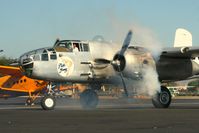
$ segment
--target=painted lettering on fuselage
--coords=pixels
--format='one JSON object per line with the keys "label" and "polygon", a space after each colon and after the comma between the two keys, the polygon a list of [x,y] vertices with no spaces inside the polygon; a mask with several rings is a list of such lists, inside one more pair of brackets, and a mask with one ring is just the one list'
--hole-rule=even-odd
{"label": "painted lettering on fuselage", "polygon": [[57,68],[58,74],[64,77],[66,77],[70,75],[73,71],[74,67],[74,63],[73,62],[70,58],[66,57],[60,57],[58,60]]}

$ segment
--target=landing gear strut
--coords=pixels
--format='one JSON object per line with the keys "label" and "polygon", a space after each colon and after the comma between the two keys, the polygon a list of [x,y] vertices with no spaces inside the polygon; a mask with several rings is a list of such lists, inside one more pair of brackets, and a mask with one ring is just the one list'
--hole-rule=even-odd
{"label": "landing gear strut", "polygon": [[161,92],[157,92],[156,95],[154,95],[152,99],[152,104],[153,102],[154,107],[159,108],[168,108],[171,102],[171,94],[169,90],[164,86],[161,86]]}
{"label": "landing gear strut", "polygon": [[98,96],[96,92],[92,89],[87,89],[81,93],[80,96],[80,102],[82,107],[86,109],[95,109],[98,103]]}
{"label": "landing gear strut", "polygon": [[30,106],[34,105],[35,100],[37,99],[40,94],[40,92],[35,93],[37,94],[31,94],[33,93],[29,92],[29,96],[26,101],[25,104],[25,105]]}

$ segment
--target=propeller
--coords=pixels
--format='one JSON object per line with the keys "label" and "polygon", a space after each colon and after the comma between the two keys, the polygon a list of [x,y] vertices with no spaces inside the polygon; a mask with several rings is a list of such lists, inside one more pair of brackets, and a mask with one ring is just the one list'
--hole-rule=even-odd
{"label": "propeller", "polygon": [[122,46],[120,50],[113,58],[113,60],[109,60],[101,58],[100,58],[93,60],[97,63],[102,64],[111,64],[115,70],[119,72],[120,74],[120,75],[122,82],[125,93],[125,94],[128,98],[128,93],[126,85],[124,79],[124,75],[123,77],[122,71],[124,70],[125,66],[125,60],[124,55],[127,49],[130,44],[132,38],[132,34],[133,34],[131,30],[127,33],[127,34]]}
{"label": "propeller", "polygon": [[130,30],[127,35],[124,41],[121,49],[119,53],[119,55],[124,55],[124,54],[128,47],[131,41],[132,35],[132,31]]}
{"label": "propeller", "polygon": [[115,63],[117,67],[119,72],[120,72],[120,76],[122,81],[123,86],[126,97],[128,97],[128,93],[126,85],[123,76],[124,78],[121,68],[122,63],[121,65],[122,62],[121,61],[124,57],[124,53],[125,53],[127,49],[130,44],[132,37],[132,31],[130,30],[127,35],[124,41],[121,49],[118,55],[117,54],[118,58],[113,62]]}

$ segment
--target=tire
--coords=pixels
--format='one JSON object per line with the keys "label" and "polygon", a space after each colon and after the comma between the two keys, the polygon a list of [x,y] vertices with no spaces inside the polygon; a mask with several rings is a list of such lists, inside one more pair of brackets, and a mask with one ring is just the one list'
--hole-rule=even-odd
{"label": "tire", "polygon": [[29,97],[28,99],[27,97],[26,104],[27,106],[31,106],[33,103],[33,99]]}
{"label": "tire", "polygon": [[87,109],[95,109],[97,107],[98,103],[99,99],[98,101],[98,96],[96,92],[94,90],[88,89],[84,91],[80,94],[80,103],[82,107],[82,108]]}
{"label": "tire", "polygon": [[171,97],[172,99],[170,91],[164,86],[161,86],[161,92],[155,93],[157,94],[153,96],[152,101],[153,104],[155,108],[168,108],[169,107],[171,102]]}
{"label": "tire", "polygon": [[45,110],[53,110],[56,104],[55,98],[53,96],[47,95],[48,96],[44,96],[41,100],[41,107]]}

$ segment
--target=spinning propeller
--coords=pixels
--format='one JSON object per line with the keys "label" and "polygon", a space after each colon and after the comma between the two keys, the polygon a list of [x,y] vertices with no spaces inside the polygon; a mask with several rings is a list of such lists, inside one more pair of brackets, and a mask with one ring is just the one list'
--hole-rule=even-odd
{"label": "spinning propeller", "polygon": [[126,36],[126,37],[121,48],[119,52],[117,52],[113,58],[113,60],[109,60],[100,58],[93,60],[97,63],[102,64],[111,64],[113,67],[115,71],[119,72],[120,76],[122,80],[122,82],[126,96],[128,97],[128,93],[124,79],[124,77],[122,73],[123,69],[124,70],[126,62],[125,63],[125,59],[124,55],[131,41],[132,35],[132,31],[130,30]]}

